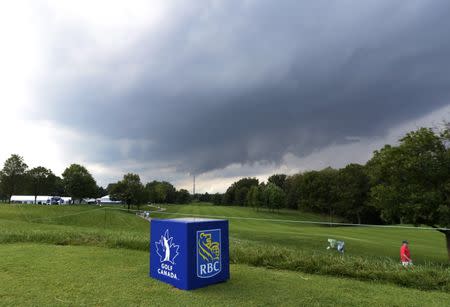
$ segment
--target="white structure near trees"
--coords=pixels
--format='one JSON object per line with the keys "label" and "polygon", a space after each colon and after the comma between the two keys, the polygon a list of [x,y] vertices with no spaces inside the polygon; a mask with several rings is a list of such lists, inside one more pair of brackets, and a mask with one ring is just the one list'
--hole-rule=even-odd
{"label": "white structure near trees", "polygon": [[49,196],[45,196],[39,195],[35,197],[34,195],[12,195],[10,199],[11,203],[28,204],[34,204],[36,200],[36,204],[71,204],[72,202],[72,198],[70,197]]}
{"label": "white structure near trees", "polygon": [[119,204],[123,203],[121,201],[117,201],[111,200],[110,195],[106,195],[102,197],[97,199],[97,203],[100,204]]}
{"label": "white structure near trees", "polygon": [[[36,204],[72,204],[74,203],[71,197],[49,196],[44,196],[40,195],[36,197],[36,199],[34,195],[13,195],[10,199],[11,203],[24,204],[34,204],[36,200]],[[83,203],[94,204],[122,204],[122,201],[117,201],[111,200],[110,195],[106,195],[100,198],[83,199]]]}

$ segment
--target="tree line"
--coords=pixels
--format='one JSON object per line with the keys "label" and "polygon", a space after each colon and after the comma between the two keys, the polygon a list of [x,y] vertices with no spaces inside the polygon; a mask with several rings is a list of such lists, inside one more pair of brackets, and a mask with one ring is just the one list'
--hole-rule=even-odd
{"label": "tree line", "polygon": [[340,169],[327,168],[317,171],[307,171],[292,175],[276,174],[269,177],[267,183],[261,182],[255,178],[243,178],[233,183],[224,194],[209,195],[210,200],[217,205],[235,205],[252,207],[256,209],[265,208],[276,210],[280,208],[288,208],[342,217],[351,223],[384,224],[403,224],[424,225],[435,228],[445,235],[448,254],[450,259],[450,191],[450,133],[449,124],[441,129],[422,128],[410,132],[400,139],[397,145],[386,145],[381,149],[374,152],[370,160],[364,165],[352,163]]}
{"label": "tree line", "polygon": [[273,211],[285,208],[343,217],[347,220],[356,223],[369,223],[380,222],[379,213],[368,201],[370,186],[370,179],[366,172],[365,166],[357,164],[350,164],[341,169],[326,168],[318,171],[307,171],[289,176],[284,174],[275,174],[269,177],[266,183],[254,178],[243,178],[233,183],[224,194],[216,194],[211,197],[213,203],[219,205],[235,205],[253,207],[256,211],[265,208]]}
{"label": "tree line", "polygon": [[98,185],[92,175],[84,166],[77,164],[72,164],[64,170],[61,177],[56,175],[49,169],[42,166],[35,167],[30,169],[21,156],[13,153],[4,163],[3,167],[0,171],[0,200],[5,200],[10,201],[11,195],[31,195],[35,196],[35,203],[38,195],[69,196],[76,202],[82,202],[83,199],[90,198],[99,198],[108,194],[114,200],[120,200],[130,208],[131,205],[139,206],[146,203],[188,203],[191,199],[189,192],[184,189],[177,190],[171,183],[164,181],[153,181],[143,185],[138,174],[129,173],[123,176],[123,179],[115,183],[109,184],[106,189]]}
{"label": "tree line", "polygon": [[0,171],[0,198],[9,201],[12,195],[34,195],[35,197],[39,195],[47,195],[70,196],[75,200],[80,200],[87,197],[99,197],[104,196],[105,189],[97,185],[94,179],[85,167],[77,164],[73,164],[66,168],[61,177],[54,174],[50,169],[40,166],[29,169],[23,158],[16,154],[12,154],[4,163],[3,167]]}
{"label": "tree line", "polygon": [[141,182],[139,175],[131,173],[124,175],[123,179],[115,183],[109,184],[107,188],[112,198],[120,200],[126,204],[129,210],[131,205],[135,205],[139,208],[141,204],[150,203],[172,203],[185,204],[191,202],[191,196],[186,189],[177,190],[172,184],[166,181],[157,181],[155,180],[144,185]]}

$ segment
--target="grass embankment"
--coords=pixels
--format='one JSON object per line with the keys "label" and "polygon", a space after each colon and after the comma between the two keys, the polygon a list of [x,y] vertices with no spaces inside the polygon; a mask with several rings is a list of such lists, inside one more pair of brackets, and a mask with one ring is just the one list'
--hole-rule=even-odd
{"label": "grass embankment", "polygon": [[182,216],[187,213],[197,216],[218,216],[229,217],[230,223],[230,236],[238,240],[245,240],[278,246],[292,248],[304,251],[308,250],[321,252],[325,250],[328,238],[340,239],[345,241],[347,254],[355,256],[362,256],[371,258],[388,257],[398,262],[399,256],[399,251],[402,240],[407,239],[411,242],[412,255],[415,263],[420,264],[431,262],[447,263],[447,255],[445,247],[445,239],[442,234],[434,230],[378,228],[356,227],[333,227],[291,222],[289,221],[309,221],[318,222],[329,221],[330,217],[290,210],[281,210],[279,214],[266,211],[257,212],[250,208],[198,205],[181,206],[177,205],[166,205],[166,211],[159,213],[153,213],[152,216],[163,218]]}
{"label": "grass embankment", "polygon": [[391,285],[355,281],[346,279],[251,267],[244,265],[231,265],[231,280],[225,283],[193,291],[182,291],[160,282],[148,278],[148,253],[140,251],[79,246],[61,246],[37,244],[0,244],[0,301],[2,305],[36,305],[40,306],[95,305],[121,306],[138,305],[233,306],[237,305],[254,306],[268,305],[279,306],[308,306],[312,305],[331,306],[358,306],[367,305],[388,306],[443,306],[449,303],[450,297],[448,293],[401,288]]}
{"label": "grass embankment", "polygon": [[[296,211],[283,211],[279,213],[257,212],[247,208],[206,206],[202,205],[174,206],[170,204],[165,212],[151,214],[165,218],[179,216],[184,214],[237,217],[230,219],[230,254],[232,263],[343,277],[365,280],[394,283],[403,286],[421,289],[450,291],[450,270],[447,264],[443,238],[437,231],[423,231],[407,229],[390,229],[347,227],[328,227],[288,222],[287,220],[324,220],[321,216],[301,213]],[[0,242],[6,243],[23,242],[34,242],[64,245],[85,245],[120,248],[148,251],[148,222],[117,208],[105,208],[81,206],[68,207],[16,206],[0,205]],[[404,270],[398,263],[399,241],[407,237],[411,242],[412,251],[415,262],[419,264],[412,270]],[[346,255],[342,258],[334,252],[326,250],[327,238],[344,239],[347,245]],[[286,220],[282,221],[255,220],[252,218]]]}
{"label": "grass embankment", "polygon": [[140,250],[148,250],[149,227],[148,222],[118,208],[111,208],[88,206],[49,206],[17,205],[0,205],[0,243],[29,242],[44,243],[62,245],[86,245],[117,248],[124,248]]}

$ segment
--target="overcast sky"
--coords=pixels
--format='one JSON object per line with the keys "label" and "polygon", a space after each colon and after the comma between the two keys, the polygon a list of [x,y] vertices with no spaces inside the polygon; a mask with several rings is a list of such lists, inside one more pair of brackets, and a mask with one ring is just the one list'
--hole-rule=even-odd
{"label": "overcast sky", "polygon": [[267,176],[276,172],[291,173],[330,166],[341,167],[350,162],[365,163],[371,156],[372,152],[387,143],[393,143],[407,131],[423,126],[435,126],[450,118],[450,5],[449,0],[417,1],[344,1],[274,1],[255,0],[179,1],[23,1],[0,2],[0,111],[2,125],[0,131],[0,163],[13,153],[21,154],[30,167],[41,165],[51,168],[58,176],[71,162],[85,165],[102,186],[118,180],[127,172],[138,172],[144,182],[155,179],[172,181],[178,188],[191,188],[191,174],[197,174],[197,190],[201,192],[223,192],[231,182],[242,176],[254,176],[266,181]]}

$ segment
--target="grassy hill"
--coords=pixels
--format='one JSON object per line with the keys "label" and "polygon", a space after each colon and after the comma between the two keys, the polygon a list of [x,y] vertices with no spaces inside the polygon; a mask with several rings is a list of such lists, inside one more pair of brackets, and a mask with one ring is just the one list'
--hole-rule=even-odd
{"label": "grassy hill", "polygon": [[[444,239],[439,232],[410,229],[395,229],[348,227],[330,227],[303,223],[303,221],[328,221],[329,217],[286,210],[275,213],[264,211],[257,212],[249,208],[216,206],[201,204],[185,205],[165,205],[162,212],[156,212],[154,207],[142,207],[146,210],[152,210],[151,216],[162,218],[189,216],[207,216],[230,219],[230,256],[232,264],[232,278],[231,282],[192,292],[175,291],[176,295],[188,303],[203,303],[202,299],[210,299],[213,305],[219,304],[220,300],[209,296],[213,293],[230,304],[235,304],[231,296],[226,298],[217,294],[227,289],[238,297],[244,293],[236,288],[243,287],[253,304],[281,304],[269,291],[284,292],[287,306],[294,302],[330,304],[334,301],[342,305],[370,303],[389,304],[389,300],[383,299],[383,292],[400,295],[410,293],[403,300],[404,304],[414,303],[413,296],[429,298],[428,305],[440,302],[450,293],[450,269],[447,262]],[[0,300],[8,299],[12,302],[22,299],[25,304],[34,291],[41,299],[41,304],[87,304],[110,304],[107,302],[138,304],[150,302],[145,293],[151,294],[155,302],[169,302],[167,297],[174,292],[172,288],[148,278],[149,225],[147,221],[119,207],[6,205],[0,205],[0,252],[0,260],[9,259],[0,265],[0,289],[9,284],[9,291],[0,290]],[[418,265],[412,270],[404,270],[398,263],[398,252],[401,240],[406,239],[410,240],[413,259]],[[99,277],[90,277],[88,284],[99,284],[89,289],[66,288],[66,284],[76,282],[85,271],[84,267],[94,266],[91,273]],[[345,239],[347,247],[346,254],[343,258],[334,251],[326,250],[327,238]],[[106,295],[130,284],[133,290],[121,300],[114,294]],[[56,283],[66,291],[52,290],[39,281],[54,278]],[[20,280],[25,267],[31,270],[25,275],[33,287],[23,286],[10,280]],[[344,284],[356,291],[351,296],[342,292],[337,296],[339,284]],[[55,269],[49,271],[42,259],[51,259]],[[112,271],[113,266],[125,268],[116,274]],[[423,292],[414,289],[439,290],[441,292]],[[64,271],[63,263],[68,263],[68,270]],[[306,290],[311,296],[299,295]],[[162,291],[161,297],[151,291]],[[409,288],[399,289],[395,284]],[[372,294],[368,296],[369,288]]]}
{"label": "grassy hill", "polygon": [[[328,237],[346,241],[346,251],[348,255],[371,257],[388,257],[396,261],[398,257],[401,240],[409,239],[415,263],[426,263],[430,262],[447,263],[447,257],[443,235],[433,230],[351,227],[332,227],[303,223],[303,221],[328,221],[330,217],[290,210],[282,210],[278,213],[263,211],[258,212],[250,208],[217,206],[202,204],[190,205],[165,205],[161,206],[166,211],[160,212],[152,212],[150,216],[158,218],[170,218],[186,216],[204,216],[230,219],[230,237],[237,242],[261,243],[265,245],[278,246],[330,254],[325,249]],[[0,242],[6,242],[8,235],[16,235],[16,240],[22,234],[26,235],[57,231],[60,237],[71,232],[97,234],[98,239],[103,236],[107,237],[112,233],[124,240],[128,237],[142,240],[143,245],[135,248],[147,249],[149,227],[145,220],[136,218],[133,212],[128,212],[119,207],[14,205],[0,205]],[[142,210],[154,210],[154,208],[143,206]]]}
{"label": "grassy hill", "polygon": [[[281,210],[279,214],[263,211],[258,212],[250,208],[217,206],[200,204],[187,206],[173,205],[161,206],[167,210],[160,213],[153,213],[154,217],[164,218],[182,216],[189,214],[194,216],[227,217],[230,221],[230,235],[237,240],[248,240],[268,244],[282,245],[284,247],[291,247],[304,250],[306,249],[324,253],[328,238],[340,239],[346,241],[346,252],[350,255],[359,255],[369,257],[389,257],[395,260],[399,259],[399,250],[402,240],[406,239],[410,241],[413,256],[416,263],[439,262],[447,262],[447,256],[444,236],[435,230],[404,229],[388,228],[349,227],[339,227],[319,226],[314,224],[302,223],[302,221],[323,222],[330,221],[329,216],[323,216],[291,210]],[[335,217],[332,221],[339,221]]]}

